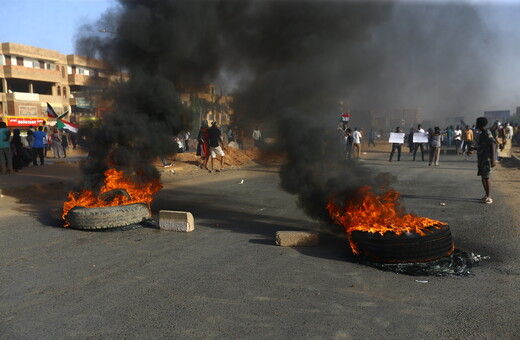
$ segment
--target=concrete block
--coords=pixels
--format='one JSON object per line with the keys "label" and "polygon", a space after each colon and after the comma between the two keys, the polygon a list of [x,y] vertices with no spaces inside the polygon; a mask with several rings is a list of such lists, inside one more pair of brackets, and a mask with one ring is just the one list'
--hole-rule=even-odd
{"label": "concrete block", "polygon": [[276,244],[280,246],[290,247],[313,246],[319,246],[319,232],[288,231],[278,231],[276,234]]}
{"label": "concrete block", "polygon": [[189,212],[175,211],[163,210],[159,210],[159,225],[161,230],[175,231],[184,232],[189,232],[193,231],[195,226],[194,221],[194,216]]}

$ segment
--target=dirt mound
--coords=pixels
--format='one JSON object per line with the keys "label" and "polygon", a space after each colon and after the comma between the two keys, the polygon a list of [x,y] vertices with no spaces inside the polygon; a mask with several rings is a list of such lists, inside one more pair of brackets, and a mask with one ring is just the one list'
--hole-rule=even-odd
{"label": "dirt mound", "polygon": [[[255,147],[244,150],[234,148],[230,147],[226,147],[224,151],[225,153],[224,164],[228,166],[236,166],[244,164],[254,160],[258,160],[262,157],[261,153],[258,148]],[[170,161],[170,159],[175,163],[185,163],[198,164],[200,161],[200,157],[196,156],[195,152],[191,152],[187,153],[180,153],[168,158]],[[160,161],[161,160],[157,160],[156,163],[159,167]],[[219,159],[219,156],[216,157]]]}

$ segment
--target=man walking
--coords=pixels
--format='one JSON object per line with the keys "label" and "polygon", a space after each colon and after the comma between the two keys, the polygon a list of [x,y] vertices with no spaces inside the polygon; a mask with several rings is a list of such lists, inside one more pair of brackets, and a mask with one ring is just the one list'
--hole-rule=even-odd
{"label": "man walking", "polygon": [[208,136],[211,155],[211,173],[214,169],[214,160],[217,154],[221,157],[220,160],[220,169],[215,170],[218,172],[223,170],[223,162],[225,155],[221,145],[223,146],[223,140],[220,129],[219,130],[217,126],[217,122],[213,121],[211,126],[208,130]]}

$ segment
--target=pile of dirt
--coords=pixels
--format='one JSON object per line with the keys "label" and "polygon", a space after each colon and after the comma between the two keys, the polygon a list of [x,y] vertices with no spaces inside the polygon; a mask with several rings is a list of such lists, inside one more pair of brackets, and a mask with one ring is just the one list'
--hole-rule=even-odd
{"label": "pile of dirt", "polygon": [[230,147],[227,147],[225,150],[226,155],[223,162],[227,165],[241,165],[260,158],[261,154],[258,148],[254,147],[249,149],[243,150]]}
{"label": "pile of dirt", "polygon": [[[230,147],[226,147],[224,151],[225,153],[224,164],[227,166],[238,166],[255,160],[259,160],[262,156],[260,150],[255,147],[244,150]],[[200,157],[196,156],[195,152],[190,152],[186,153],[179,153],[172,157],[167,158],[177,164],[180,163],[199,164],[200,160]],[[159,159],[155,162],[159,167],[161,163]],[[219,156],[216,157],[219,159]]]}

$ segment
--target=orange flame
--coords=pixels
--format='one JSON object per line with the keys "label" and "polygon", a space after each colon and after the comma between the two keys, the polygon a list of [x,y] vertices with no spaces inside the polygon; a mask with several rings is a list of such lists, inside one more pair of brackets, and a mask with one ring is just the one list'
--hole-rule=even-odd
{"label": "orange flame", "polygon": [[354,254],[359,254],[356,244],[352,241],[351,234],[354,231],[362,231],[370,233],[378,233],[383,235],[389,231],[397,235],[414,232],[422,236],[429,232],[428,227],[438,228],[447,224],[436,220],[421,217],[405,212],[398,199],[400,195],[397,191],[391,189],[380,195],[375,194],[370,186],[360,187],[353,199],[347,201],[344,208],[340,208],[335,202],[334,196],[327,204],[327,209],[331,217],[335,223],[344,227],[348,235],[350,245]]}
{"label": "orange flame", "polygon": [[[113,200],[107,202],[100,197],[95,195],[92,191],[84,189],[80,192],[69,192],[68,199],[64,204],[62,217],[64,220],[70,209],[77,206],[86,207],[101,207],[123,205],[138,203],[146,203],[149,208],[155,194],[163,187],[158,178],[147,182],[133,181],[131,177],[125,175],[122,170],[110,169],[104,173],[105,176],[104,185],[100,190],[100,195],[111,190],[118,189],[122,189],[126,190],[131,199],[121,195],[117,195]],[[70,224],[66,223],[65,228]]]}

